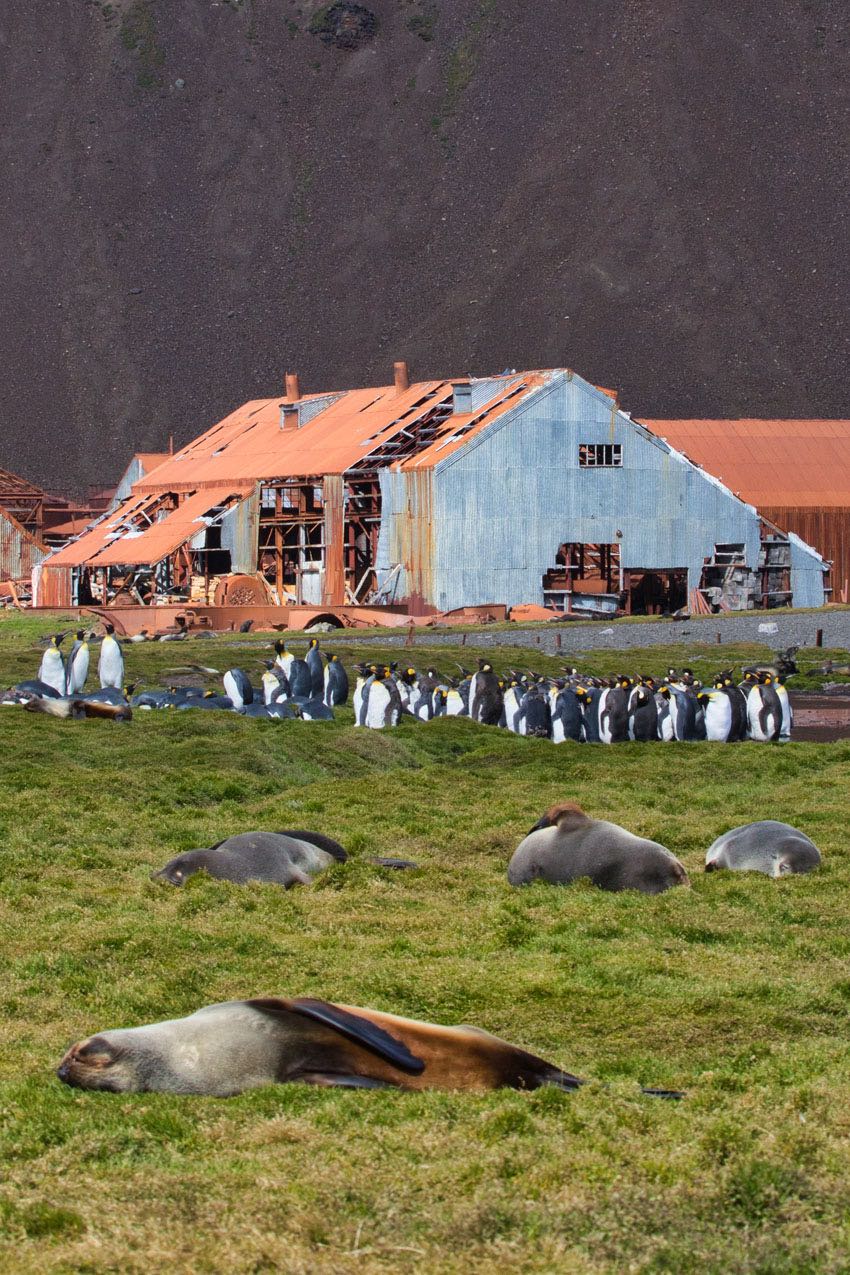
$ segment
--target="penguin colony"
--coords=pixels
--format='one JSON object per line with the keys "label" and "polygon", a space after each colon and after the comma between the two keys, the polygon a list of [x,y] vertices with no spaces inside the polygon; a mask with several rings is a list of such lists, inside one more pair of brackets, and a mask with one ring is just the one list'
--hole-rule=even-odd
{"label": "penguin colony", "polygon": [[[669,669],[663,679],[645,675],[599,679],[571,669],[556,678],[515,673],[499,676],[484,658],[475,673],[461,669],[462,678],[442,678],[433,667],[419,673],[415,667],[392,664],[355,665],[358,674],[352,698],[356,726],[378,729],[396,727],[405,715],[424,722],[445,716],[465,716],[480,724],[505,728],[519,735],[560,743],[681,742],[788,742],[794,720],[783,673],[772,669],[744,668],[738,683],[731,669],[720,672],[705,686],[688,670]],[[125,661],[111,625],[107,625],[98,663],[100,691],[84,692],[89,666],[89,640],[81,629],[66,661],[60,649],[64,634],[54,635],[44,655],[37,679],[12,686],[0,699],[59,717],[106,716],[127,721],[133,709],[227,710],[266,720],[333,720],[335,707],[348,703],[349,677],[337,654],[321,651],[314,637],[302,659],[289,651],[283,638],[274,642],[275,659],[266,662],[259,689],[254,687],[244,668],[229,669],[223,676],[223,695],[197,686],[144,690],[132,697],[123,687]],[[194,664],[184,671],[212,675],[217,671]]]}
{"label": "penguin colony", "polygon": [[502,727],[520,735],[562,742],[615,744],[630,741],[778,742],[791,739],[792,712],[783,674],[763,669],[744,669],[740,683],[736,683],[732,669],[718,673],[706,687],[688,670],[669,669],[666,678],[620,676],[609,680],[589,677],[572,668],[560,679],[521,674],[496,675],[489,661],[482,659],[475,674],[462,670],[462,679],[441,679],[433,667],[420,675],[412,666],[400,670],[394,665],[357,666],[359,674],[353,697],[356,724],[377,729],[397,725],[404,713],[424,722],[443,716],[465,716],[481,724]]}

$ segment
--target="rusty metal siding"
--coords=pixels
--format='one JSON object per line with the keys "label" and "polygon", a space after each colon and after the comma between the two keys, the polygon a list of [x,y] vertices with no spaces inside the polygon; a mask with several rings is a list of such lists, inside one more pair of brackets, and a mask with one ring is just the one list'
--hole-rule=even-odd
{"label": "rusty metal siding", "polygon": [[325,551],[321,601],[324,606],[345,605],[344,539],[345,535],[344,513],[345,503],[343,475],[328,474],[323,476],[324,524]]}
{"label": "rusty metal siding", "polygon": [[[623,569],[687,567],[690,587],[698,585],[704,561],[718,543],[744,543],[747,564],[756,567],[759,547],[759,523],[756,511],[618,410],[610,398],[574,374],[560,372],[531,392],[489,428],[435,467],[427,509],[404,475],[391,473],[382,478],[383,516],[380,564],[404,563],[402,596],[422,593],[425,601],[441,609],[498,601],[513,604],[542,601],[542,578],[562,541],[620,543]],[[590,469],[579,467],[579,443],[618,443],[622,448],[623,467]],[[424,570],[425,553],[430,553],[431,570]]]}
{"label": "rusty metal siding", "polygon": [[33,568],[42,562],[48,555],[49,550],[41,544],[7,511],[0,509],[0,580],[29,578]]}
{"label": "rusty metal siding", "polygon": [[815,508],[792,506],[767,505],[760,508],[760,512],[783,530],[795,533],[833,564],[831,572],[832,600],[838,602],[850,602],[850,507],[833,507]]}
{"label": "rusty metal siding", "polygon": [[41,607],[59,608],[72,605],[72,568],[59,566],[55,568],[44,564],[38,572],[37,594],[34,598],[34,605]]}
{"label": "rusty metal siding", "polygon": [[221,547],[230,551],[231,557],[231,571],[241,573],[254,573],[257,569],[259,528],[259,487],[245,499],[240,501],[223,516],[221,524]]}

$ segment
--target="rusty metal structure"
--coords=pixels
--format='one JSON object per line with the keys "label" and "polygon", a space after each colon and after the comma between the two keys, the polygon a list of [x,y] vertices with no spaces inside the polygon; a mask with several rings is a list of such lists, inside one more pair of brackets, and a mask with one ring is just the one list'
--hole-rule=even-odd
{"label": "rusty metal structure", "polygon": [[651,420],[645,424],[757,508],[764,518],[816,548],[831,564],[832,597],[835,601],[850,602],[850,420],[695,419],[691,420]]}
{"label": "rusty metal structure", "polygon": [[[721,598],[735,586],[740,605],[754,605],[761,599],[769,534],[755,509],[620,409],[612,392],[595,387],[568,369],[509,371],[497,376],[411,383],[406,363],[397,362],[390,386],[303,395],[296,375],[288,374],[282,396],[248,402],[196,439],[122,486],[123,500],[43,565],[38,605],[149,606],[176,602],[202,610],[227,606],[318,608],[396,607],[421,615],[493,604],[545,603],[559,610],[597,614],[674,609],[702,584],[706,567],[732,569],[717,585]],[[788,560],[770,564],[788,590],[769,589],[770,603],[823,601],[824,563],[801,540],[784,538]]]}

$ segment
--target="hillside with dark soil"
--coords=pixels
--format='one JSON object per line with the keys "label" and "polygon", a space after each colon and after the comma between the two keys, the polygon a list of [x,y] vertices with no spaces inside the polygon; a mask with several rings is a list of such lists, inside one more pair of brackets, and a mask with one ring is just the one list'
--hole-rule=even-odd
{"label": "hillside with dark soil", "polygon": [[619,388],[623,406],[645,416],[846,416],[850,23],[846,0],[654,0],[383,0],[325,5],[301,0],[41,0],[4,5],[0,21],[0,237],[4,256],[0,301],[1,464],[59,488],[115,480],[132,451],[182,443],[246,399],[279,392],[285,369],[299,371],[306,391],[389,381],[393,358],[409,358],[415,376],[494,372],[506,367],[570,365],[595,382]]}

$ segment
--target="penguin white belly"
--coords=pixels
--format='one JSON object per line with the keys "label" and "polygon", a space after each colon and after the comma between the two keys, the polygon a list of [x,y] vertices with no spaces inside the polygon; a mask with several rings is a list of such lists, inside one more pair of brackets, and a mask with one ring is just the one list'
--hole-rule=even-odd
{"label": "penguin white belly", "polygon": [[516,716],[519,710],[519,704],[517,695],[514,687],[511,687],[506,690],[504,697],[504,702],[505,722],[507,729],[513,733],[517,733],[517,727]]}
{"label": "penguin white belly", "polygon": [[66,685],[66,675],[64,662],[60,651],[55,648],[50,648],[45,653],[42,659],[39,671],[39,680],[52,687],[61,695],[65,695]]}
{"label": "penguin white belly", "polygon": [[463,715],[465,710],[462,697],[456,689],[450,689],[446,699],[446,716],[452,716]]}
{"label": "penguin white belly", "polygon": [[124,669],[123,658],[119,644],[113,637],[107,635],[102,642],[98,668],[99,678],[102,690],[109,687],[121,690],[123,686],[123,675]]}
{"label": "penguin white belly", "polygon": [[88,646],[79,649],[69,669],[68,676],[68,694],[76,694],[84,688],[88,674],[90,659]]}
{"label": "penguin white belly", "polygon": [[360,721],[364,680],[358,676],[352,698],[352,705],[354,713],[354,725],[361,725]]}
{"label": "penguin white belly", "polygon": [[387,723],[387,713],[390,703],[390,694],[386,687],[380,682],[374,682],[370,688],[366,713],[365,725],[372,729],[383,729]]}
{"label": "penguin white belly", "polygon": [[724,742],[728,741],[732,725],[732,708],[728,696],[719,691],[717,695],[713,695],[704,709],[706,737],[709,741]]}

